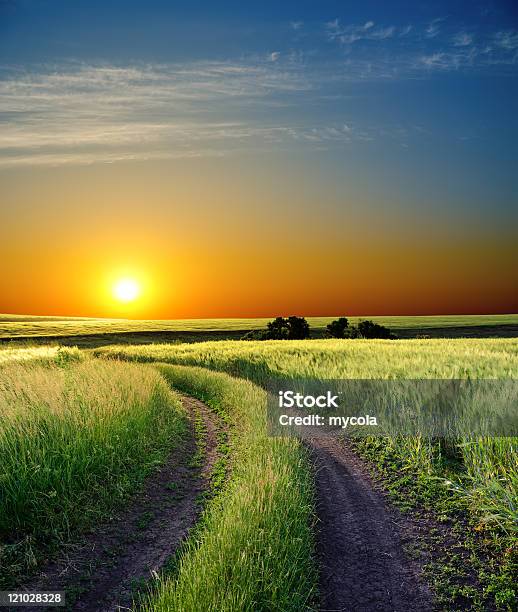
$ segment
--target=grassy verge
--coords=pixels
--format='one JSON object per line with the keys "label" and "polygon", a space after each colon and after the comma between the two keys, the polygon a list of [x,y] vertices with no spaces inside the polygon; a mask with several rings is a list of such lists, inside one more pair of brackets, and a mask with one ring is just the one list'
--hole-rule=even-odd
{"label": "grassy verge", "polygon": [[163,366],[159,370],[174,387],[207,403],[226,421],[231,424],[229,441],[232,463],[230,478],[220,492],[209,501],[202,519],[181,553],[172,575],[163,577],[143,607],[148,611],[173,610],[199,610],[226,612],[241,610],[303,610],[309,608],[316,593],[316,572],[313,564],[312,505],[312,484],[305,451],[297,441],[292,439],[269,438],[266,434],[264,391],[249,382],[198,368]]}
{"label": "grassy verge", "polygon": [[187,420],[180,403],[157,372],[148,366],[83,359],[79,352],[60,353],[46,364],[36,361],[5,363],[0,371],[0,542],[1,588],[10,588],[22,580],[43,561],[48,554],[83,528],[99,520],[137,488],[147,474],[163,461],[171,447],[187,433]]}
{"label": "grassy verge", "polygon": [[[374,474],[388,491],[394,504],[419,524],[424,525],[410,552],[425,558],[425,574],[434,591],[438,608],[446,610],[515,610],[518,597],[516,582],[518,567],[517,523],[513,515],[512,497],[517,498],[516,473],[513,468],[516,439],[470,440],[469,445],[473,447],[466,456],[461,455],[465,445],[460,442],[456,454],[451,454],[437,443],[411,438],[366,438],[354,442],[355,451],[368,460],[374,469]],[[508,474],[495,482],[491,482],[491,474],[483,471],[481,465],[473,466],[472,453],[482,453],[486,458],[490,456],[491,447],[498,449],[499,464]],[[501,461],[508,454],[506,462]]]}

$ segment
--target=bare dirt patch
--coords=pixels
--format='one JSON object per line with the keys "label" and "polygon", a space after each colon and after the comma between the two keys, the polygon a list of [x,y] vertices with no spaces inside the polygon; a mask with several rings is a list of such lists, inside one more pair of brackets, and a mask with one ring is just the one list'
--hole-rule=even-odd
{"label": "bare dirt patch", "polygon": [[365,465],[342,441],[334,438],[314,438],[309,444],[313,459],[316,475],[317,510],[319,519],[317,538],[317,552],[321,565],[320,584],[321,596],[320,609],[327,612],[343,612],[347,611],[364,612],[384,611],[388,612],[413,611],[427,612],[433,609],[432,595],[421,577],[421,569],[417,561],[409,559],[404,552],[402,521],[401,515],[389,507],[383,496],[372,483]]}
{"label": "bare dirt patch", "polygon": [[183,397],[182,402],[193,420],[200,414],[205,428],[203,460],[201,467],[191,464],[196,451],[196,444],[193,434],[179,447],[174,450],[163,466],[147,480],[142,491],[136,495],[125,509],[113,516],[109,522],[90,532],[80,543],[68,548],[66,556],[48,566],[27,590],[66,590],[67,602],[74,610],[102,612],[129,608],[137,589],[143,587],[173,555],[198,519],[202,509],[202,494],[208,487],[212,470],[218,456],[217,435],[221,426],[217,417],[204,403],[189,397]]}

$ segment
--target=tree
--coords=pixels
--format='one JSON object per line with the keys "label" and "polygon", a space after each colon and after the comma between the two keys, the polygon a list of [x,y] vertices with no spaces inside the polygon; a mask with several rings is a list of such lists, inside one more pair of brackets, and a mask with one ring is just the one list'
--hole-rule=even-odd
{"label": "tree", "polygon": [[326,326],[326,330],[327,336],[335,338],[346,338],[346,331],[348,327],[349,323],[347,317],[341,317],[338,319],[333,321]]}
{"label": "tree", "polygon": [[301,317],[291,316],[287,318],[278,317],[267,324],[267,329],[263,336],[256,339],[277,339],[286,340],[305,339],[309,337],[310,332],[310,328],[305,318]]}
{"label": "tree", "polygon": [[305,339],[309,337],[310,333],[310,328],[305,318],[301,317],[293,316],[288,317],[288,339]]}
{"label": "tree", "polygon": [[391,333],[391,330],[381,325],[377,324],[370,320],[363,320],[358,323],[357,330],[357,337],[368,339],[372,339],[376,338],[381,339],[394,339],[395,335]]}
{"label": "tree", "polygon": [[266,339],[289,339],[289,328],[288,319],[284,319],[283,317],[276,317],[275,319],[267,324]]}

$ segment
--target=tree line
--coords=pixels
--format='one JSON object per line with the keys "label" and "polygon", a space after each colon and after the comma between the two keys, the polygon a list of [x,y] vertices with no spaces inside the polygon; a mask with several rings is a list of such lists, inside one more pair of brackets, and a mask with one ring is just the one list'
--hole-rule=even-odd
{"label": "tree line", "polygon": [[[246,340],[301,340],[309,338],[310,334],[310,327],[307,321],[304,317],[291,316],[289,317],[277,317],[273,320],[269,322],[264,330],[252,330],[242,337]],[[395,339],[396,337],[389,328],[378,324],[370,320],[360,320],[357,325],[350,325],[349,320],[345,317],[341,317],[329,323],[326,327],[326,336],[330,338],[353,339]]]}

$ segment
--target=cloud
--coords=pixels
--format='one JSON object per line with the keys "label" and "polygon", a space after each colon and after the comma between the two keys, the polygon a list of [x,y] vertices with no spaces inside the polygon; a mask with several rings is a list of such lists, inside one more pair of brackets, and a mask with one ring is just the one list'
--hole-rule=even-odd
{"label": "cloud", "polygon": [[312,89],[312,85],[299,72],[267,63],[198,62],[184,65],[138,65],[126,66],[75,64],[60,66],[41,66],[32,71],[12,70],[0,75],[0,164],[27,163],[31,158],[37,163],[88,160],[144,159],[170,156],[170,150],[177,156],[195,156],[197,152],[210,150],[212,154],[240,141],[266,137],[265,132],[249,130],[234,118],[248,108],[283,106],[287,97]]}
{"label": "cloud", "polygon": [[303,27],[304,23],[301,21],[294,21],[290,22],[290,27],[294,30],[299,30]]}
{"label": "cloud", "polygon": [[447,65],[445,62],[445,57],[446,57],[445,53],[435,53],[430,55],[421,57],[421,62],[426,66],[430,68],[436,67],[443,68]]}
{"label": "cloud", "polygon": [[[260,63],[199,62],[185,65],[160,64],[117,66],[112,65],[68,64],[61,66],[40,66],[32,71],[12,70],[0,77],[0,167],[35,165],[70,165],[140,160],[159,160],[227,155],[240,151],[261,151],[298,146],[341,146],[354,141],[369,140],[369,135],[351,124],[315,125],[287,121],[275,122],[275,107],[286,103],[285,97],[306,95],[317,86],[297,70],[290,71],[270,62]],[[267,121],[236,119],[249,109],[254,111],[264,105],[269,108]]]}
{"label": "cloud", "polygon": [[495,38],[495,44],[499,47],[503,49],[511,51],[517,49],[518,49],[518,31],[514,30],[510,30],[506,31],[501,31],[496,33]]}
{"label": "cloud", "polygon": [[391,27],[381,28],[372,32],[370,39],[375,40],[382,40],[390,38],[394,35],[396,28],[393,26],[389,26]]}
{"label": "cloud", "polygon": [[478,51],[471,47],[464,47],[462,51],[442,52],[438,52],[428,55],[422,56],[419,62],[429,70],[434,69],[444,71],[459,70],[463,68],[474,68],[478,55]]}
{"label": "cloud", "polygon": [[465,32],[458,32],[453,38],[453,42],[454,46],[459,47],[463,47],[471,45],[473,41],[473,37],[469,34]]}
{"label": "cloud", "polygon": [[[423,41],[423,30],[415,27],[380,26],[371,21],[346,25],[335,19],[325,24],[324,36],[337,45],[328,45],[326,54],[298,45],[284,52],[274,51],[234,61],[201,61],[185,63],[113,64],[72,62],[28,67],[0,67],[0,166],[22,164],[111,162],[132,159],[164,159],[205,155],[226,155],[239,150],[268,150],[300,143],[334,146],[372,139],[372,130],[361,130],[352,122],[340,125],[309,125],[309,120],[296,124],[296,116],[320,116],[322,101],[341,100],[352,92],[351,84],[372,81],[429,78],[432,74],[454,71],[515,75],[518,64],[518,30],[443,33]],[[288,108],[304,112],[284,112]],[[319,24],[318,35],[324,35]]]}
{"label": "cloud", "polygon": [[342,26],[338,18],[325,24],[328,39],[344,45],[351,45],[358,41],[362,41],[384,40],[393,37],[396,31],[395,26],[381,27],[375,27],[375,23],[370,20],[361,25],[352,25]]}
{"label": "cloud", "polygon": [[436,18],[430,22],[426,28],[425,32],[425,36],[428,38],[434,38],[439,35],[440,29],[440,25],[444,20],[444,18]]}

